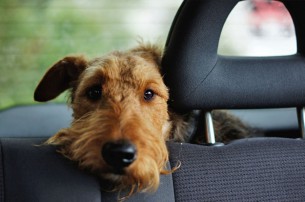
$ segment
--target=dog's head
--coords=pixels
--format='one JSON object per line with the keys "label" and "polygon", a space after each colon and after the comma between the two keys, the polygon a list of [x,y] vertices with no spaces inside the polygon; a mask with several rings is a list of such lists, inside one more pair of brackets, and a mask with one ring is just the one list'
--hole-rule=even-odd
{"label": "dog's head", "polygon": [[73,121],[70,127],[62,130],[48,140],[48,143],[58,145],[63,154],[74,161],[79,161],[79,165],[115,183],[119,189],[130,187],[135,187],[139,190],[155,190],[159,184],[159,175],[164,171],[164,167],[168,159],[168,153],[166,148],[165,141],[168,137],[170,128],[169,116],[167,111],[168,91],[162,79],[160,72],[161,49],[153,45],[141,45],[133,49],[122,52],[113,52],[105,56],[89,60],[81,56],[66,57],[52,66],[43,77],[36,89],[34,97],[37,101],[47,101],[56,97],[64,91],[70,89],[71,93],[70,103],[73,110]]}

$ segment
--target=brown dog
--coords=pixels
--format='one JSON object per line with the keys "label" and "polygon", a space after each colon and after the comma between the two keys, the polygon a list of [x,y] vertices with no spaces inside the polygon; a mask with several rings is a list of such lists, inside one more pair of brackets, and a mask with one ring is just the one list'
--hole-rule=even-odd
{"label": "brown dog", "polygon": [[158,187],[161,174],[166,174],[172,170],[166,170],[165,166],[168,160],[168,153],[165,142],[169,139],[184,141],[188,125],[184,117],[168,111],[167,102],[169,98],[168,90],[163,81],[160,71],[160,64],[162,51],[158,46],[147,44],[141,44],[137,47],[127,51],[113,52],[105,56],[89,60],[81,56],[66,57],[55,64],[49,69],[37,87],[34,97],[38,101],[47,101],[53,99],[66,90],[71,89],[71,106],[73,110],[73,120],[70,127],[61,130],[47,141],[48,144],[57,145],[61,153],[68,158],[79,163],[80,167],[89,170],[103,178],[112,181],[118,190],[129,188],[131,193],[141,191],[155,191]]}

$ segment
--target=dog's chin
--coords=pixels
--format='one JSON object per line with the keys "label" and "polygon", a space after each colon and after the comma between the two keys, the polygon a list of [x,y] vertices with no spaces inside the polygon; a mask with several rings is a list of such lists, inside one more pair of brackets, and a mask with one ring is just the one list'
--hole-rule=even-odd
{"label": "dog's chin", "polygon": [[[101,178],[101,185],[102,189],[109,191],[119,191],[129,189],[134,185],[127,182],[132,182],[127,173],[126,170],[112,170],[112,171],[102,175]],[[123,182],[125,183],[122,183]]]}
{"label": "dog's chin", "polygon": [[121,184],[122,181],[127,181],[130,176],[128,174],[128,169],[125,168],[121,169],[113,169],[112,167],[112,169],[105,172],[101,175],[101,178],[105,180],[113,183],[114,184]]}
{"label": "dog's chin", "polygon": [[120,173],[120,174],[113,172],[109,172],[109,173],[101,175],[101,179],[103,183],[107,184],[107,186],[110,185],[116,187],[119,185],[122,180],[124,175]]}

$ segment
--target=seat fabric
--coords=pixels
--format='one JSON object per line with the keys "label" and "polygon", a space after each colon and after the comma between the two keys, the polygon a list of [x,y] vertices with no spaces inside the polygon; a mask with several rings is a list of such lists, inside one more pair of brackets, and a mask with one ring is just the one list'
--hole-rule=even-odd
{"label": "seat fabric", "polygon": [[225,146],[217,147],[175,143],[169,145],[171,164],[174,165],[178,160],[181,161],[181,167],[177,172],[173,173],[175,196],[176,201],[261,201],[303,201],[305,197],[305,141],[301,140],[278,138],[253,138],[234,142]]}

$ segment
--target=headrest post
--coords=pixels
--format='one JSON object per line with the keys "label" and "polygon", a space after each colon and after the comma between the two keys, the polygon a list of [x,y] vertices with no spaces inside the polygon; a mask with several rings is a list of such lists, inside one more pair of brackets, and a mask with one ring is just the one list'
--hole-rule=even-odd
{"label": "headrest post", "polygon": [[207,144],[211,144],[212,145],[216,143],[215,138],[214,128],[213,123],[212,116],[210,111],[206,111],[208,112],[205,112],[205,126],[206,134],[205,132],[206,136],[206,142]]}
{"label": "headrest post", "polygon": [[299,108],[297,109],[298,115],[299,126],[301,129],[301,135],[302,139],[305,139],[305,107],[301,107],[303,108]]}
{"label": "headrest post", "polygon": [[211,111],[206,111],[204,115],[205,123],[205,135],[206,143],[202,145],[211,146],[222,146],[225,144],[218,142],[216,142],[215,134],[214,129],[213,121]]}

